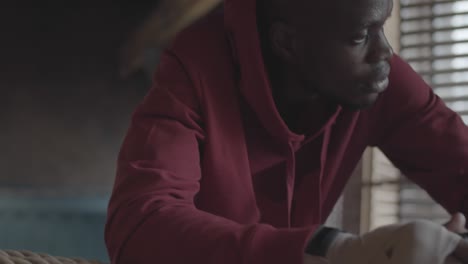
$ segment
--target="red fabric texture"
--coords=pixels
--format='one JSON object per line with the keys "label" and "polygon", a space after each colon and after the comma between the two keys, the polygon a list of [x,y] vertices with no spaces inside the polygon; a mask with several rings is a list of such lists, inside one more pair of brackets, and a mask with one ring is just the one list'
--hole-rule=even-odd
{"label": "red fabric texture", "polygon": [[171,263],[214,264],[302,264],[304,245],[316,228],[326,220],[350,175],[367,146],[378,146],[412,179],[425,188],[438,201],[450,211],[467,210],[468,162],[468,129],[457,115],[446,107],[442,102],[410,67],[397,56],[393,57],[390,85],[372,108],[360,111],[349,111],[338,107],[321,129],[309,136],[295,134],[289,130],[276,109],[262,60],[255,22],[255,6],[251,0],[226,0],[224,13],[211,15],[181,33],[163,55],[154,79],[154,85],[135,112],[119,156],[116,181],[110,203],[105,237],[112,263],[136,264]]}

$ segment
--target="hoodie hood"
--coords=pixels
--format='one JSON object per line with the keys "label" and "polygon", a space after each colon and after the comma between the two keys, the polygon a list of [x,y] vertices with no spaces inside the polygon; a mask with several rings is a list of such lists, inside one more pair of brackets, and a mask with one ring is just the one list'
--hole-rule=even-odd
{"label": "hoodie hood", "polygon": [[302,136],[296,134],[290,131],[285,123],[281,118],[276,108],[272,93],[269,79],[264,64],[257,25],[256,8],[256,0],[225,0],[225,26],[228,33],[235,60],[239,64],[240,76],[240,89],[247,102],[257,114],[262,125],[275,137],[281,140],[301,140]]}
{"label": "hoodie hood", "polygon": [[[247,102],[252,108],[257,115],[261,123],[274,137],[283,142],[300,141],[304,139],[304,135],[299,135],[291,131],[281,117],[276,107],[272,92],[270,81],[264,64],[257,25],[256,0],[225,0],[224,9],[224,18],[225,26],[233,51],[234,60],[238,63],[240,78],[239,82],[241,91]],[[333,123],[341,109],[339,106],[337,110],[320,130],[314,133],[321,133]]]}

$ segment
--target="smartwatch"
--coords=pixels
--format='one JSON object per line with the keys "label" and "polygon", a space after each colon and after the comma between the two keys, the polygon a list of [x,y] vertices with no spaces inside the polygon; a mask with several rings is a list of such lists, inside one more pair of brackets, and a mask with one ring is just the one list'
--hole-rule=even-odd
{"label": "smartwatch", "polygon": [[468,232],[460,234],[462,238],[468,240]]}
{"label": "smartwatch", "polygon": [[323,227],[319,227],[305,247],[305,253],[314,256],[325,257],[328,249],[333,242],[336,237],[341,231],[338,229],[327,227],[321,226]]}

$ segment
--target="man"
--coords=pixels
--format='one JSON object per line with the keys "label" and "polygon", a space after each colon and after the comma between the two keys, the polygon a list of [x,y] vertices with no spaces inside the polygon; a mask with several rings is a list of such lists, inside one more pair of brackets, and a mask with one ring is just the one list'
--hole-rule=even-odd
{"label": "man", "polygon": [[[378,146],[409,177],[424,188],[440,203],[451,212],[468,212],[468,129],[454,112],[450,111],[412,69],[392,52],[382,28],[392,9],[391,0],[271,1],[225,0],[224,11],[212,14],[180,34],[163,55],[154,79],[154,86],[134,114],[131,126],[120,152],[116,182],[109,207],[106,240],[113,263],[201,263],[309,264],[340,247],[341,232],[320,227],[331,211],[353,169],[367,146]],[[452,239],[455,249],[451,248],[449,253],[461,260],[467,244]],[[465,231],[461,225],[451,231]]]}

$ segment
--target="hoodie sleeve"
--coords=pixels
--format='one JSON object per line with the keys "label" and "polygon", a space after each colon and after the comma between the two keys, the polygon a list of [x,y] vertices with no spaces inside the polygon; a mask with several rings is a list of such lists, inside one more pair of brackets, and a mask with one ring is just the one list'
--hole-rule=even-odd
{"label": "hoodie sleeve", "polygon": [[450,212],[461,211],[468,215],[468,128],[458,114],[449,109],[444,103],[409,65],[396,55],[392,62],[392,71],[390,77],[390,85],[387,91],[383,95],[377,105],[379,109],[374,117],[378,139],[376,144],[402,172],[406,176],[424,189],[438,202]]}
{"label": "hoodie sleeve", "polygon": [[155,76],[155,84],[136,111],[119,155],[116,180],[109,206],[105,237],[112,263],[133,264],[176,263],[209,264],[282,264],[286,263],[301,264],[305,245],[314,228],[294,229],[278,229],[265,224],[242,225],[230,220],[197,209],[193,202],[200,188],[200,180],[203,176],[201,172],[199,150],[202,146],[205,138],[197,94],[182,65],[175,55],[167,51],[163,56],[158,70]]}

